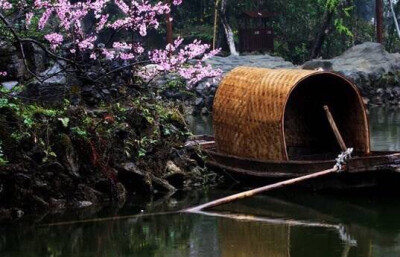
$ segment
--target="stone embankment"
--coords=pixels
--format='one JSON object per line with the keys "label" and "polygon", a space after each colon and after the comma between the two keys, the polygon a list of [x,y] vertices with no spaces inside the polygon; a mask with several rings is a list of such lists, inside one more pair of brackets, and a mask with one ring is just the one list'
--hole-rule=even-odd
{"label": "stone embankment", "polygon": [[[338,73],[344,76],[355,83],[360,90],[364,98],[364,102],[370,106],[393,105],[400,105],[400,53],[391,54],[387,52],[382,45],[377,43],[367,42],[350,48],[341,55],[332,59],[317,59],[309,61],[300,66],[296,66],[280,57],[275,57],[268,55],[254,55],[240,56],[214,57],[206,62],[217,68],[223,69],[223,75],[238,66],[246,66],[270,68],[311,69],[321,69]],[[212,111],[212,104],[215,93],[218,86],[218,82],[214,83],[211,80],[198,83],[194,89],[195,97],[192,102],[194,113],[207,113]]]}
{"label": "stone embankment", "polygon": [[321,68],[341,74],[355,83],[360,90],[364,98],[365,103],[372,105],[400,105],[400,53],[391,54],[387,52],[382,45],[377,43],[367,42],[350,48],[341,55],[332,59],[319,59],[306,62],[302,67],[304,69],[316,69]]}

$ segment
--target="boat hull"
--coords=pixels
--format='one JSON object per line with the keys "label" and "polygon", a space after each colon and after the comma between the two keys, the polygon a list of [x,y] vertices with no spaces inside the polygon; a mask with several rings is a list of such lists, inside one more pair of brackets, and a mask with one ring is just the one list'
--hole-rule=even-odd
{"label": "boat hull", "polygon": [[[230,155],[218,152],[212,137],[205,137],[196,140],[206,158],[205,161],[208,168],[218,172],[226,177],[228,181],[238,182],[241,186],[249,186],[264,185],[302,176],[323,170],[332,168],[336,163],[335,159],[321,160],[304,160],[282,161],[268,161],[245,158]],[[400,152],[371,152],[371,154],[364,156],[357,156],[350,159],[346,164],[343,171],[305,182],[295,186],[297,188],[305,188],[313,190],[331,190],[362,189],[376,187],[397,189],[400,184]]]}

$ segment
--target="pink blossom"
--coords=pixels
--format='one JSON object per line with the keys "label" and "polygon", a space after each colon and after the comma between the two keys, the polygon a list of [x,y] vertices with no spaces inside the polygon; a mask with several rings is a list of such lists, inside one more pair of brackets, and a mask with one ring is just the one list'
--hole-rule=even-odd
{"label": "pink blossom", "polygon": [[51,46],[52,50],[55,50],[63,41],[63,35],[56,33],[52,33],[44,36],[46,40],[48,40]]}
{"label": "pink blossom", "polygon": [[111,50],[111,51],[106,49],[102,49],[102,53],[106,59],[111,60],[115,58],[115,51]]}
{"label": "pink blossom", "polygon": [[215,69],[210,65],[203,66],[200,62],[195,65],[187,67],[183,67],[178,70],[178,73],[184,78],[188,80],[188,84],[191,86],[206,78],[211,78],[220,76],[222,72],[220,69]]}
{"label": "pink blossom", "polygon": [[7,72],[5,71],[0,71],[0,77],[3,76],[3,77],[7,76]]}
{"label": "pink blossom", "polygon": [[132,49],[132,44],[129,44],[125,42],[114,42],[113,44],[113,48],[116,49],[123,49],[121,50],[128,49]]}
{"label": "pink blossom", "polygon": [[8,10],[12,8],[12,4],[10,3],[6,0],[0,0],[0,10]]}
{"label": "pink blossom", "polygon": [[109,15],[107,14],[105,15],[101,15],[100,19],[97,24],[96,29],[97,34],[99,32],[104,28],[106,23],[108,20]]}
{"label": "pink blossom", "polygon": [[32,13],[34,12],[30,12],[26,13],[26,17],[25,15],[26,19],[25,17],[26,25],[28,26],[30,25],[34,14]]}
{"label": "pink blossom", "polygon": [[144,37],[145,36],[147,35],[147,28],[145,24],[141,24],[139,27],[139,31],[140,35]]}
{"label": "pink blossom", "polygon": [[197,57],[203,56],[202,60],[213,56],[219,52],[219,49],[207,52],[210,46],[206,44],[201,44],[201,42],[196,40],[182,49],[178,49],[184,40],[181,38],[177,38],[173,44],[168,44],[164,50],[157,49],[149,53],[149,57],[152,62],[157,65],[157,70],[162,71],[177,72],[181,76],[187,80],[189,85],[191,86],[206,78],[216,77],[221,75],[222,71],[218,69],[215,69],[209,65],[204,66],[200,60],[194,65],[188,65],[187,62]]}
{"label": "pink blossom", "polygon": [[[70,44],[68,51],[74,55],[77,51],[87,54],[91,59],[104,58],[109,60],[116,59],[135,62],[144,53],[145,47],[139,42],[112,42],[112,49],[96,49],[95,43],[97,39],[96,34],[101,33],[105,30],[125,31],[145,38],[151,29],[158,29],[160,25],[159,18],[164,19],[163,15],[171,12],[171,6],[163,1],[159,1],[139,0],[83,0],[79,1],[61,0],[35,0],[27,10],[26,21],[27,26],[31,23],[32,17],[36,16],[39,20],[38,29],[43,30],[58,31],[45,36],[53,51],[63,43]],[[148,51],[148,60],[154,65],[152,69],[137,73],[144,78],[149,78],[160,72],[172,72],[178,74],[187,80],[189,85],[193,85],[203,79],[221,75],[221,71],[214,69],[210,66],[202,63],[206,59],[217,54],[220,50],[211,50],[209,45],[196,40],[182,48],[183,38],[177,38],[172,44],[168,44],[164,49],[155,49]],[[81,21],[91,16],[95,16],[93,28],[84,28]],[[117,6],[120,12],[115,14],[106,12],[106,7],[111,4]],[[0,9],[11,8],[7,0],[0,0]],[[180,5],[183,0],[173,0],[172,5]]]}
{"label": "pink blossom", "polygon": [[42,30],[44,28],[48,21],[52,13],[52,9],[45,9],[44,13],[43,14],[39,20],[39,24],[38,25],[40,30]]}
{"label": "pink blossom", "polygon": [[92,36],[90,37],[89,37],[81,41],[77,40],[77,43],[80,50],[83,51],[87,49],[91,49],[90,50],[94,48],[94,43],[93,43],[97,38],[96,36]]}
{"label": "pink blossom", "polygon": [[128,14],[130,10],[129,6],[122,0],[115,0],[115,4],[119,7],[119,9],[125,13],[126,14]]}
{"label": "pink blossom", "polygon": [[119,57],[123,60],[130,60],[135,58],[134,54],[130,53],[120,53]]}
{"label": "pink blossom", "polygon": [[173,3],[173,5],[178,5],[182,4],[182,0],[174,0]]}

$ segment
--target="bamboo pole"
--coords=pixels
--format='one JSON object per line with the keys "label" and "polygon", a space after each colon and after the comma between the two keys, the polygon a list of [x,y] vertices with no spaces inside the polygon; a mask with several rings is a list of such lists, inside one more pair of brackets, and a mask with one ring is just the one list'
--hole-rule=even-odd
{"label": "bamboo pole", "polygon": [[251,197],[258,194],[275,189],[284,187],[285,186],[294,184],[311,179],[327,175],[333,173],[338,172],[337,166],[333,167],[333,168],[321,171],[303,176],[283,181],[269,185],[239,193],[229,196],[218,199],[204,204],[183,210],[185,212],[192,213],[196,213],[200,212],[205,209],[221,205],[235,201],[241,199]]}
{"label": "bamboo pole", "polygon": [[213,46],[212,44],[213,51],[216,47],[216,44],[218,28],[218,9],[219,1],[221,0],[216,0],[215,3],[214,17],[213,32]]}
{"label": "bamboo pole", "polygon": [[326,105],[323,106],[323,107],[325,111],[327,118],[334,133],[338,143],[339,143],[340,147],[343,152],[346,151],[347,148],[343,139],[340,133],[340,132],[337,127],[336,122],[335,122],[331,113],[328,106]]}

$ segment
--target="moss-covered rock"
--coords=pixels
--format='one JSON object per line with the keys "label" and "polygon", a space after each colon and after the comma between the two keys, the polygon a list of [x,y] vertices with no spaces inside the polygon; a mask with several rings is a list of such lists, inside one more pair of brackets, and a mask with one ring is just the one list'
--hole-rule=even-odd
{"label": "moss-covered rock", "polygon": [[173,191],[190,185],[190,181],[195,181],[198,185],[199,178],[191,178],[194,167],[199,165],[186,151],[183,145],[190,134],[186,128],[184,119],[176,107],[146,98],[126,102],[123,108],[119,103],[94,110],[88,110],[83,107],[70,106],[67,104],[56,109],[34,104],[27,104],[7,95],[0,95],[0,101],[7,102],[7,106],[0,107],[0,141],[6,164],[0,165],[0,186],[5,189],[0,192],[0,209],[19,208],[26,213],[32,211],[71,208],[80,208],[87,206],[115,203],[120,207],[130,193],[151,193],[163,191]]}

